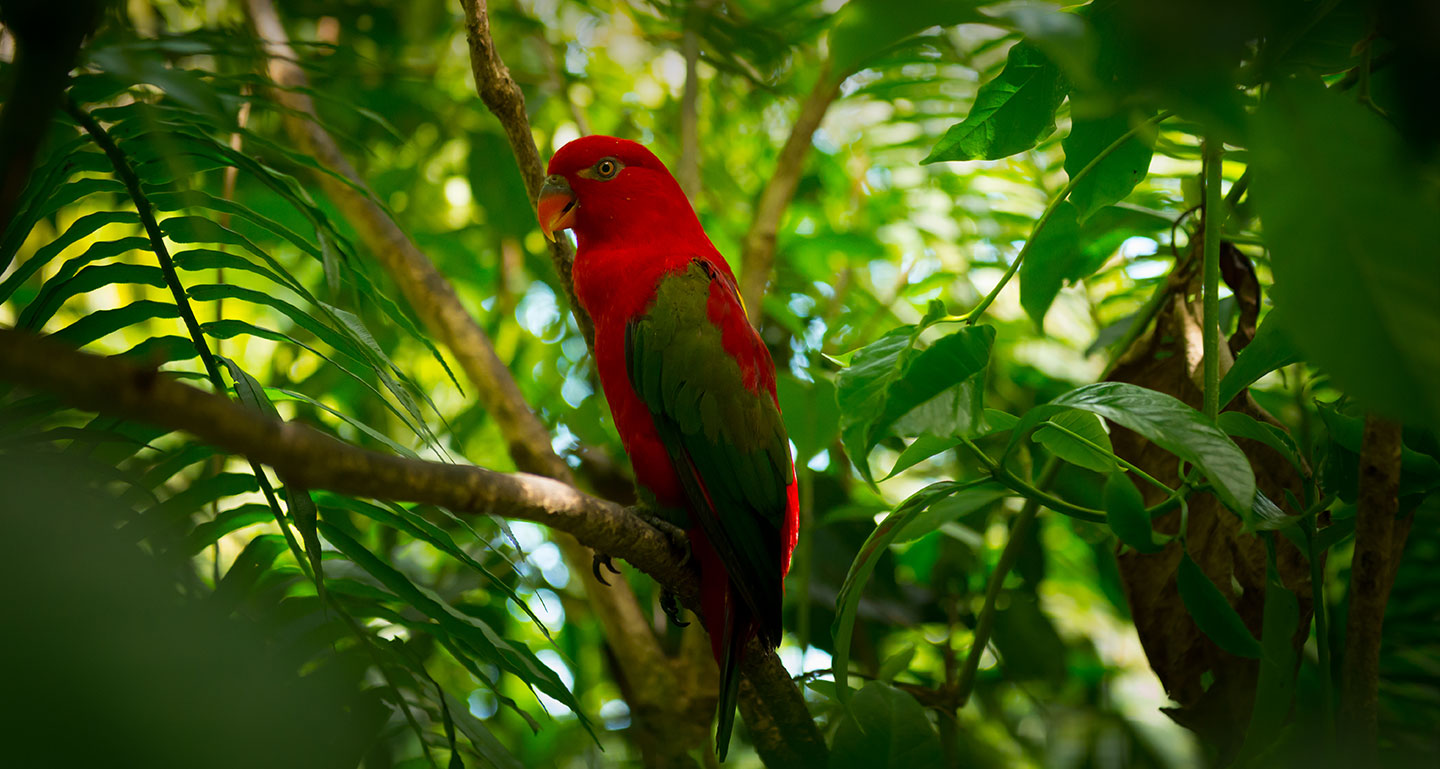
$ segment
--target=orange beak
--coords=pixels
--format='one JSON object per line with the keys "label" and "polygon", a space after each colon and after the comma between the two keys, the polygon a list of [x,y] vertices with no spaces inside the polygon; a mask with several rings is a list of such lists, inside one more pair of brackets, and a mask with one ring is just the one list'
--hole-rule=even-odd
{"label": "orange beak", "polygon": [[567,180],[562,175],[548,175],[540,191],[537,202],[537,215],[543,233],[548,240],[555,241],[555,231],[567,229],[574,226],[578,201]]}

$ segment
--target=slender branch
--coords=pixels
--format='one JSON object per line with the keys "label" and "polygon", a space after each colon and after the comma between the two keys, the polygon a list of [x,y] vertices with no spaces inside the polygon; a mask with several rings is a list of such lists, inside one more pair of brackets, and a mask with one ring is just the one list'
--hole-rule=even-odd
{"label": "slender branch", "polygon": [[471,466],[417,460],[379,453],[348,444],[301,423],[279,421],[155,371],[125,361],[76,351],[52,340],[16,329],[0,329],[0,377],[84,409],[187,432],[210,444],[272,467],[281,478],[314,489],[325,489],[347,495],[440,505],[457,512],[495,515],[538,523],[570,534],[625,559],[687,599],[698,595],[698,581],[692,569],[680,567],[683,552],[668,536],[619,505],[584,494],[559,481],[525,473],[506,474]]}
{"label": "slender branch", "polygon": [[[454,355],[506,441],[508,450],[517,467],[574,486],[571,468],[553,451],[549,432],[530,409],[509,370],[496,354],[492,342],[460,301],[453,287],[383,208],[364,192],[364,182],[316,118],[314,105],[306,90],[308,80],[287,40],[285,30],[269,0],[249,0],[249,13],[258,35],[266,41],[271,78],[282,86],[274,96],[290,110],[284,116],[287,129],[305,151],[352,181],[349,185],[328,174],[317,174],[318,181],[356,229],[370,251],[385,268],[427,328]],[[622,674],[635,696],[629,703],[638,723],[649,721],[648,713],[666,713],[665,707],[682,713],[691,696],[705,699],[702,689],[678,690],[679,672],[660,647],[628,583],[619,580],[609,587],[598,583],[591,568],[593,554],[557,525],[554,538],[571,570],[583,586]],[[688,734],[680,725],[653,730],[668,737],[663,749],[670,755],[680,755],[703,736],[703,728]]]}
{"label": "slender branch", "polygon": [[681,158],[677,174],[680,185],[687,197],[694,201],[700,190],[700,156],[698,132],[698,105],[699,97],[698,66],[700,55],[699,35],[696,29],[699,17],[709,6],[709,0],[697,0],[691,3],[685,18],[682,42],[682,52],[685,63],[685,80],[682,94],[680,131],[681,137]]}
{"label": "slender branch", "polygon": [[841,78],[832,77],[831,65],[827,60],[814,87],[803,103],[790,133],[777,158],[775,168],[761,195],[754,217],[742,243],[740,287],[743,304],[748,310],[751,322],[758,326],[762,316],[761,305],[773,268],[778,228],[796,190],[812,140],[830,105],[838,95]]}
{"label": "slender branch", "polygon": [[[971,646],[959,675],[956,692],[957,709],[964,707],[973,688],[980,658],[989,641],[994,625],[997,601],[1005,580],[1018,559],[1029,529],[1034,522],[1041,503],[1035,498],[1028,498],[1012,524],[1007,542],[990,577]],[[1037,487],[1047,487],[1054,479],[1060,469],[1060,459],[1052,456],[1045,464],[1037,481]]]}
{"label": "slender branch", "polygon": [[1077,184],[1102,162],[1127,142],[1143,131],[1170,117],[1173,113],[1167,111],[1156,115],[1129,130],[1095,156],[1090,162],[1074,175],[1049,203],[1032,229],[1031,234],[1003,276],[981,302],[965,316],[967,323],[975,324],[1017,272],[1040,232],[1062,202],[1066,200]]}
{"label": "slender branch", "polygon": [[1204,212],[1202,225],[1204,262],[1203,274],[1203,409],[1206,416],[1214,421],[1219,412],[1219,355],[1220,339],[1219,296],[1220,271],[1219,262],[1221,229],[1224,218],[1220,195],[1223,148],[1221,141],[1213,135],[1206,138],[1203,149],[1204,157]]}
{"label": "slender branch", "polygon": [[1403,436],[1401,424],[1368,414],[1365,421],[1359,471],[1359,498],[1357,502],[1355,546],[1351,570],[1349,604],[1342,674],[1342,697],[1339,721],[1345,730],[1343,745],[1348,757],[1358,766],[1377,766],[1377,723],[1379,660],[1385,609],[1410,521],[1396,522]]}
{"label": "slender branch", "polygon": [[[487,107],[499,120],[510,144],[532,204],[536,201],[544,178],[543,167],[526,112],[524,96],[496,49],[491,34],[487,0],[460,0],[466,28],[472,71],[478,93]],[[593,345],[593,322],[575,300],[571,270],[575,255],[567,239],[557,238],[550,243],[551,255],[570,302],[571,309],[584,336]]]}

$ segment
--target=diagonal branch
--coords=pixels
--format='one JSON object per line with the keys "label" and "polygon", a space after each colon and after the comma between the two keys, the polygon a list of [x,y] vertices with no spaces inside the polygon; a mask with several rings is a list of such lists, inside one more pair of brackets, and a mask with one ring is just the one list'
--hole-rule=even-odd
{"label": "diagonal branch", "polygon": [[[581,543],[622,558],[676,593],[691,610],[698,609],[698,579],[675,541],[623,507],[583,493],[566,484],[527,473],[504,474],[476,467],[409,459],[363,449],[341,441],[304,424],[276,420],[162,374],[121,360],[76,351],[49,339],[13,329],[0,329],[0,378],[52,396],[77,407],[190,433],[210,444],[271,467],[288,483],[360,497],[441,505],[458,513],[493,515],[534,522],[571,535]],[[745,654],[741,707],[760,753],[770,766],[824,766],[827,750],[797,687],[774,653],[753,642]]]}
{"label": "diagonal branch", "polygon": [[[289,109],[283,116],[287,130],[304,151],[352,181],[349,185],[328,174],[316,174],[319,184],[356,229],[369,250],[384,267],[431,334],[454,355],[507,442],[507,449],[517,467],[573,486],[575,482],[569,466],[554,452],[548,431],[527,404],[507,366],[498,358],[492,343],[461,302],[451,284],[383,208],[364,192],[365,184],[316,117],[313,101],[308,95],[308,81],[270,0],[247,0],[250,18],[267,51],[270,76],[280,87],[274,97]],[[593,553],[566,534],[566,527],[557,524],[554,538],[573,574],[581,581],[621,671],[638,696],[629,703],[639,723],[651,712],[668,712],[688,702],[687,693],[678,689],[676,668],[665,655],[628,583],[618,579],[611,588],[599,583],[591,567]],[[672,754],[683,755],[691,743],[703,740],[703,728],[686,735],[681,729],[669,729],[670,741],[660,747]],[[695,692],[698,710],[707,710],[703,692]],[[583,329],[588,320],[578,315]]]}
{"label": "diagonal branch", "polygon": [[762,317],[761,304],[773,270],[778,228],[798,186],[805,159],[812,145],[812,137],[838,93],[843,78],[832,78],[831,65],[827,60],[814,87],[803,103],[790,134],[777,159],[775,170],[764,188],[751,225],[744,238],[742,246],[740,286],[743,302],[748,309],[753,324],[759,325]]}
{"label": "diagonal branch", "polygon": [[559,481],[525,473],[504,474],[477,467],[411,459],[352,446],[305,424],[277,420],[148,368],[142,368],[121,359],[76,351],[48,338],[15,329],[0,329],[0,378],[55,397],[76,407],[190,433],[203,441],[273,468],[287,482],[354,496],[440,505],[459,513],[496,515],[543,524],[621,557],[688,599],[699,595],[695,572],[679,565],[684,554],[668,537],[619,505],[583,493]]}
{"label": "diagonal branch", "polygon": [[[741,708],[756,748],[767,766],[817,766],[825,764],[828,751],[800,692],[773,652],[753,642],[744,659],[743,672],[750,683],[741,690]],[[523,95],[497,51],[491,33],[487,0],[460,0],[464,15],[473,74],[480,97],[503,125],[533,203],[543,182],[543,172],[526,111]],[[552,245],[552,256],[570,300],[570,306],[587,340],[593,346],[593,328],[575,299],[570,274],[574,256],[567,240],[558,238]],[[812,127],[803,133],[805,147],[820,119],[816,116]],[[822,114],[838,87],[836,83],[818,111]],[[797,167],[805,152],[802,146],[794,163]],[[787,202],[794,189],[793,181],[784,197]],[[798,182],[798,167],[794,173]]]}

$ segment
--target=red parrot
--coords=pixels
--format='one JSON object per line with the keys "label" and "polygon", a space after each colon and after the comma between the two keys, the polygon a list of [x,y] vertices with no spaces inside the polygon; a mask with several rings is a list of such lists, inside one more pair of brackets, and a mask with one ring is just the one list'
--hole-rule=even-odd
{"label": "red parrot", "polygon": [[567,143],[551,159],[537,205],[540,224],[547,237],[564,228],[574,230],[578,246],[572,273],[577,300],[595,324],[594,352],[601,383],[645,502],[685,531],[701,576],[701,613],[721,675],[716,746],[723,761],[733,726],[741,653],[753,635],[773,649],[781,642],[783,583],[799,533],[796,477],[776,394],[774,366],[766,346],[749,323],[731,269],[705,233],[686,195],[661,161],[641,144],[606,136],[589,136]]}

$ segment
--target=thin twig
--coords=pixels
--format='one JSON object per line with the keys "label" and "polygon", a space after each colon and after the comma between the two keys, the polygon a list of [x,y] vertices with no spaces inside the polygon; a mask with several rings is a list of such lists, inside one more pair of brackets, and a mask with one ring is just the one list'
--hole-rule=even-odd
{"label": "thin twig", "polygon": [[1219,414],[1219,359],[1220,341],[1219,296],[1220,270],[1219,261],[1221,230],[1224,219],[1220,193],[1223,146],[1218,137],[1211,135],[1204,141],[1204,207],[1202,224],[1203,268],[1203,413],[1213,421]]}
{"label": "thin twig", "polygon": [[742,242],[740,287],[742,300],[749,313],[751,322],[758,326],[762,316],[761,304],[772,272],[779,224],[796,191],[813,136],[839,92],[841,79],[832,77],[831,66],[827,60],[820,73],[815,85],[803,103],[790,133],[778,156],[774,170],[762,193],[749,229]]}

